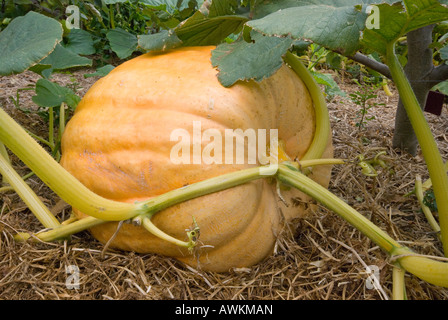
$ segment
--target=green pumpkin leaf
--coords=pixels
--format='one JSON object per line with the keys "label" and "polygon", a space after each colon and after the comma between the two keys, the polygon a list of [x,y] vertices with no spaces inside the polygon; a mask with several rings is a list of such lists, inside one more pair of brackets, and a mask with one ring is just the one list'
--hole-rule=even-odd
{"label": "green pumpkin leaf", "polygon": [[95,53],[96,51],[94,47],[94,42],[91,34],[85,30],[79,29],[71,29],[69,34],[67,36],[67,43],[64,47],[75,53],[81,55],[90,55]]}
{"label": "green pumpkin leaf", "polygon": [[301,40],[311,40],[341,54],[350,54],[358,50],[360,33],[364,28],[367,15],[360,7],[350,6],[337,7],[329,5],[306,5],[308,6],[292,7],[277,11],[266,16],[260,19],[250,21],[246,24],[255,30],[268,35],[291,35],[293,38]]}
{"label": "green pumpkin leaf", "polygon": [[107,64],[109,65],[106,65],[97,69],[96,72],[88,74],[84,74],[84,78],[95,77],[95,76],[102,77],[106,76],[107,74],[115,68],[113,65]]}
{"label": "green pumpkin leaf", "polygon": [[124,3],[128,1],[129,0],[102,0],[105,5],[120,3]]}
{"label": "green pumpkin leaf", "polygon": [[81,98],[74,93],[71,89],[58,85],[58,84],[42,78],[37,81],[36,86],[36,95],[32,97],[32,101],[38,105],[42,107],[53,107],[60,106],[63,102],[67,104],[70,108],[74,109],[77,105],[81,99]]}
{"label": "green pumpkin leaf", "polygon": [[[30,69],[31,70],[47,78],[56,70],[63,70],[76,67],[88,66],[92,66],[92,60],[88,58],[80,56],[77,54],[59,44],[58,44],[52,53],[49,55],[38,64]],[[48,69],[47,66],[51,66]]]}
{"label": "green pumpkin leaf", "polygon": [[216,49],[212,51],[212,65],[219,70],[218,79],[225,87],[229,87],[239,80],[248,80],[252,79],[259,81],[271,75],[281,67],[283,62],[282,57],[294,42],[291,38],[269,37],[253,31],[251,35],[252,42],[246,42],[241,38],[231,43],[225,43],[218,45]]}
{"label": "green pumpkin leaf", "polygon": [[177,36],[173,30],[163,30],[160,32],[155,34],[145,35],[138,35],[138,46],[143,49],[147,51],[162,51],[171,49],[179,46],[183,43]]}
{"label": "green pumpkin leaf", "polygon": [[173,14],[177,11],[181,11],[188,8],[190,0],[140,0],[139,2],[151,7],[156,10],[166,11],[169,14]]}
{"label": "green pumpkin leaf", "polygon": [[365,6],[375,4],[387,3],[391,4],[401,1],[399,0],[264,0],[257,3],[253,11],[253,19],[258,19],[275,12],[281,10],[288,8],[296,7],[311,6],[324,5],[338,8],[339,7],[346,7]]}
{"label": "green pumpkin leaf", "polygon": [[364,46],[384,55],[386,52],[386,45],[393,42],[410,31],[435,23],[441,22],[448,19],[448,8],[444,7],[436,0],[405,0],[392,5],[386,4],[377,5],[379,11],[380,23],[380,27],[376,29],[365,29],[361,41]]}
{"label": "green pumpkin leaf", "polygon": [[138,44],[138,40],[136,36],[120,28],[116,28],[107,32],[106,36],[110,42],[111,48],[117,55],[120,59],[124,59],[129,57],[136,49]]}
{"label": "green pumpkin leaf", "polygon": [[15,73],[20,73],[35,65],[51,53],[62,39],[63,31],[62,25],[56,20],[31,11],[24,16],[15,18],[11,22],[0,34],[0,75],[9,75]]}
{"label": "green pumpkin leaf", "polygon": [[194,15],[180,24],[175,30],[177,37],[182,41],[184,46],[216,45],[222,42],[227,36],[240,30],[248,18],[243,16],[233,15],[218,16],[210,18],[198,10]]}

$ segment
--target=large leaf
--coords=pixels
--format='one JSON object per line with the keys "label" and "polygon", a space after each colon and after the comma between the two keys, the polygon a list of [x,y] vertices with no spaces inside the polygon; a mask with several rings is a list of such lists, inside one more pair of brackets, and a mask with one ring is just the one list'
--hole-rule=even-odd
{"label": "large leaf", "polygon": [[265,0],[259,2],[255,7],[253,11],[253,19],[259,19],[267,15],[283,9],[295,7],[300,7],[314,5],[321,5],[330,6],[336,8],[345,7],[364,6],[372,4],[388,3],[392,4],[401,0],[329,0]]}
{"label": "large leaf", "polygon": [[148,6],[153,8],[153,9],[165,11],[170,14],[174,14],[177,11],[181,11],[188,8],[190,0],[140,0],[139,2],[143,3]]}
{"label": "large leaf", "polygon": [[332,50],[345,55],[350,55],[359,49],[360,45],[359,41],[360,35],[365,26],[367,15],[366,11],[367,5],[382,3],[394,3],[399,0],[335,0],[331,1],[325,0],[266,0],[257,5],[254,11],[254,20],[247,23],[247,25],[263,33],[270,35],[290,35],[295,38],[301,40],[311,40]]}
{"label": "large leaf", "polygon": [[13,19],[11,23],[0,33],[0,75],[6,75],[22,72],[36,64],[53,51],[55,47],[62,39],[63,29],[61,24],[56,20],[31,11],[24,16]]}
{"label": "large leaf", "polygon": [[59,85],[46,79],[39,79],[36,84],[36,95],[32,97],[32,101],[38,105],[42,107],[53,107],[61,105],[62,102],[65,102],[70,108],[75,109],[81,98],[78,96],[70,89]]}
{"label": "large leaf", "polygon": [[216,16],[211,18],[198,10],[194,15],[179,25],[175,30],[176,34],[185,46],[206,45],[215,45],[220,43],[229,35],[240,30],[243,25],[248,19],[247,17],[235,15]]}
{"label": "large leaf", "polygon": [[238,6],[238,4],[236,0],[213,0],[209,8],[208,17],[210,18],[220,16],[230,15],[234,15],[236,13],[236,9]]}
{"label": "large leaf", "polygon": [[[248,21],[248,17],[236,14],[238,1],[234,0],[213,0],[209,7],[204,7],[200,10],[171,30],[164,30],[157,34],[141,35],[138,38],[138,46],[146,50],[164,50],[176,47],[181,45],[188,46],[216,45],[222,42],[225,38],[234,33],[238,33],[246,21]],[[162,9],[168,6],[170,2],[175,3],[182,9],[185,1],[165,0],[145,0],[144,3],[158,9]],[[159,7],[155,6],[159,3]]]}
{"label": "large leaf", "polygon": [[63,70],[76,67],[87,66],[92,66],[92,60],[88,58],[80,56],[59,44],[58,44],[52,53],[42,60],[38,65],[34,66],[31,70],[44,76],[44,77],[48,77],[53,71],[58,70]]}
{"label": "large leaf", "polygon": [[84,78],[95,77],[103,77],[107,75],[111,71],[115,68],[113,65],[108,64],[104,66],[99,68],[93,73],[88,74],[84,74]]}
{"label": "large leaf", "polygon": [[221,44],[212,52],[211,64],[219,69],[218,79],[224,86],[229,87],[239,80],[247,80],[252,79],[259,81],[271,75],[281,67],[283,62],[282,57],[292,44],[293,40],[289,38],[273,37],[269,37],[253,31],[251,34],[252,42],[246,42],[242,38],[230,44],[226,43]]}
{"label": "large leaf", "polygon": [[106,35],[110,43],[112,49],[117,55],[120,59],[124,59],[130,56],[134,52],[137,47],[138,41],[136,36],[120,28],[116,28],[108,31]]}
{"label": "large leaf", "polygon": [[360,7],[349,6],[343,7],[336,7],[325,5],[307,5],[309,6],[293,7],[278,11],[268,15],[266,17],[248,22],[247,25],[260,32],[270,35],[290,35],[297,39],[308,39],[313,41],[341,54],[351,54],[358,50],[360,33],[364,28],[367,15]]}
{"label": "large leaf", "polygon": [[128,1],[129,0],[102,0],[104,4],[109,5],[109,4],[124,3]]}
{"label": "large leaf", "polygon": [[439,49],[440,56],[444,61],[445,59],[445,63],[448,63],[448,45],[443,46],[440,50]]}
{"label": "large leaf", "polygon": [[67,44],[64,46],[71,51],[77,54],[84,55],[90,55],[95,53],[96,51],[94,47],[94,42],[91,34],[85,30],[79,29],[71,29],[69,34],[67,36]]}
{"label": "large leaf", "polygon": [[361,42],[364,46],[384,55],[386,51],[387,44],[395,42],[399,38],[409,32],[424,26],[440,22],[448,19],[448,8],[444,7],[436,0],[405,0],[401,3],[397,3],[393,5],[384,4],[378,5],[380,19],[380,28],[376,29],[368,29],[364,30]]}
{"label": "large leaf", "polygon": [[164,30],[158,33],[147,35],[138,35],[138,46],[143,49],[147,51],[162,51],[171,49],[180,46],[182,43],[173,30]]}

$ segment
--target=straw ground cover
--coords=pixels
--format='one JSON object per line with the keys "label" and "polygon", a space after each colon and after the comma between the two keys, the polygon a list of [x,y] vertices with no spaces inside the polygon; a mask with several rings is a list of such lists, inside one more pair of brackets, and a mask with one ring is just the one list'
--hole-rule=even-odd
{"label": "straw ground cover", "polygon": [[[333,213],[319,206],[309,217],[296,222],[292,229],[286,228],[279,236],[273,256],[251,268],[234,270],[223,275],[191,269],[170,258],[115,251],[99,243],[87,231],[74,235],[70,242],[50,243],[15,243],[12,238],[17,231],[41,231],[41,225],[13,191],[0,194],[0,299],[218,299],[377,300],[390,298],[392,287],[392,260],[368,239]],[[386,104],[369,110],[369,116],[375,116],[361,131],[356,125],[358,107],[347,98],[337,97],[328,103],[335,147],[335,157],[354,160],[353,164],[334,167],[330,190],[346,201],[393,237],[421,254],[442,256],[440,243],[427,222],[414,196],[404,197],[413,188],[416,175],[428,178],[422,155],[414,157],[396,152],[390,148],[398,95],[392,86],[393,96],[389,97],[379,90],[377,102]],[[47,134],[47,127],[41,118],[34,113],[25,113],[14,106],[17,90],[35,84],[37,78],[33,73],[26,72],[20,75],[0,78],[0,102],[3,108],[28,130],[43,137]],[[428,284],[408,274],[406,280],[408,298],[415,300],[448,300],[448,290]],[[69,216],[70,208],[60,201],[36,176],[27,179],[33,189],[61,220]],[[360,153],[373,158],[379,151],[385,151],[388,168],[379,170],[377,178],[363,175],[355,160]],[[440,117],[426,114],[444,159],[448,152],[447,114],[445,109]],[[82,77],[88,70],[79,70],[70,75],[54,74],[54,80],[63,85],[77,83],[79,96],[83,95],[96,79]],[[68,289],[66,266],[79,267],[79,289]],[[366,285],[367,276],[366,265],[378,270],[380,284],[376,289]],[[19,90],[21,110],[36,108],[31,100],[33,91]],[[340,82],[341,88],[348,93],[360,89],[345,76]],[[14,168],[23,175],[29,172],[13,155]]]}

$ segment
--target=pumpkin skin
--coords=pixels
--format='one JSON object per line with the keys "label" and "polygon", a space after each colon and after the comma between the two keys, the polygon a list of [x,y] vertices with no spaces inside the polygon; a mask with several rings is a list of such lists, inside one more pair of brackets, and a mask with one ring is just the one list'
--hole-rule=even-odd
{"label": "pumpkin skin", "polygon": [[[212,46],[183,48],[161,53],[148,53],[123,63],[93,85],[80,102],[63,135],[61,165],[95,193],[112,200],[127,202],[141,201],[196,182],[260,164],[204,164],[174,164],[170,158],[170,151],[179,141],[169,141],[172,130],[182,128],[192,134],[193,121],[200,121],[202,132],[207,129],[218,129],[224,138],[224,129],[278,129],[278,135],[290,157],[300,159],[308,149],[314,135],[315,121],[313,105],[309,94],[301,79],[285,64],[271,77],[260,82],[238,82],[228,89],[218,83],[217,72],[210,63]],[[178,204],[157,213],[151,220],[157,227],[176,238],[186,240],[185,229],[192,226],[193,216],[200,228],[200,241],[194,254],[154,236],[140,226],[124,223],[109,246],[114,248],[142,253],[154,253],[172,257],[205,271],[225,272],[235,267],[248,267],[259,262],[272,253],[276,238],[283,224],[306,214],[308,198],[297,190],[283,190],[282,195],[290,204],[286,207],[277,195],[276,184],[263,178],[255,181]],[[95,238],[105,244],[117,230],[117,222],[109,222],[89,229]],[[331,166],[322,166],[314,169],[311,178],[328,187],[331,171]],[[332,157],[331,140],[323,156]],[[79,218],[86,216],[73,208]],[[203,150],[210,141],[201,141]]]}

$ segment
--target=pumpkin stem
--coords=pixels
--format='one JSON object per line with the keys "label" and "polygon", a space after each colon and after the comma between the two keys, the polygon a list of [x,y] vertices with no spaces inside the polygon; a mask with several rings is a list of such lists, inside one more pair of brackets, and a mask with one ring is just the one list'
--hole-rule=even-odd
{"label": "pumpkin stem", "polygon": [[167,234],[160,229],[152,223],[151,218],[152,215],[142,215],[133,219],[133,222],[139,223],[140,222],[143,227],[152,234],[157,237],[161,239],[169,242],[181,247],[186,247],[191,252],[196,245],[199,237],[199,228],[194,218],[193,217],[194,227],[192,230],[186,230],[187,232],[188,241],[182,241],[175,238]]}
{"label": "pumpkin stem", "polygon": [[302,63],[299,57],[288,51],[285,56],[285,61],[294,71],[300,78],[303,81],[309,92],[312,100],[314,104],[314,108],[316,121],[315,133],[311,144],[304,156],[303,155],[302,160],[315,159],[321,158],[327,146],[329,138],[331,133],[330,126],[329,114],[325,98],[319,86],[310,72]]}

